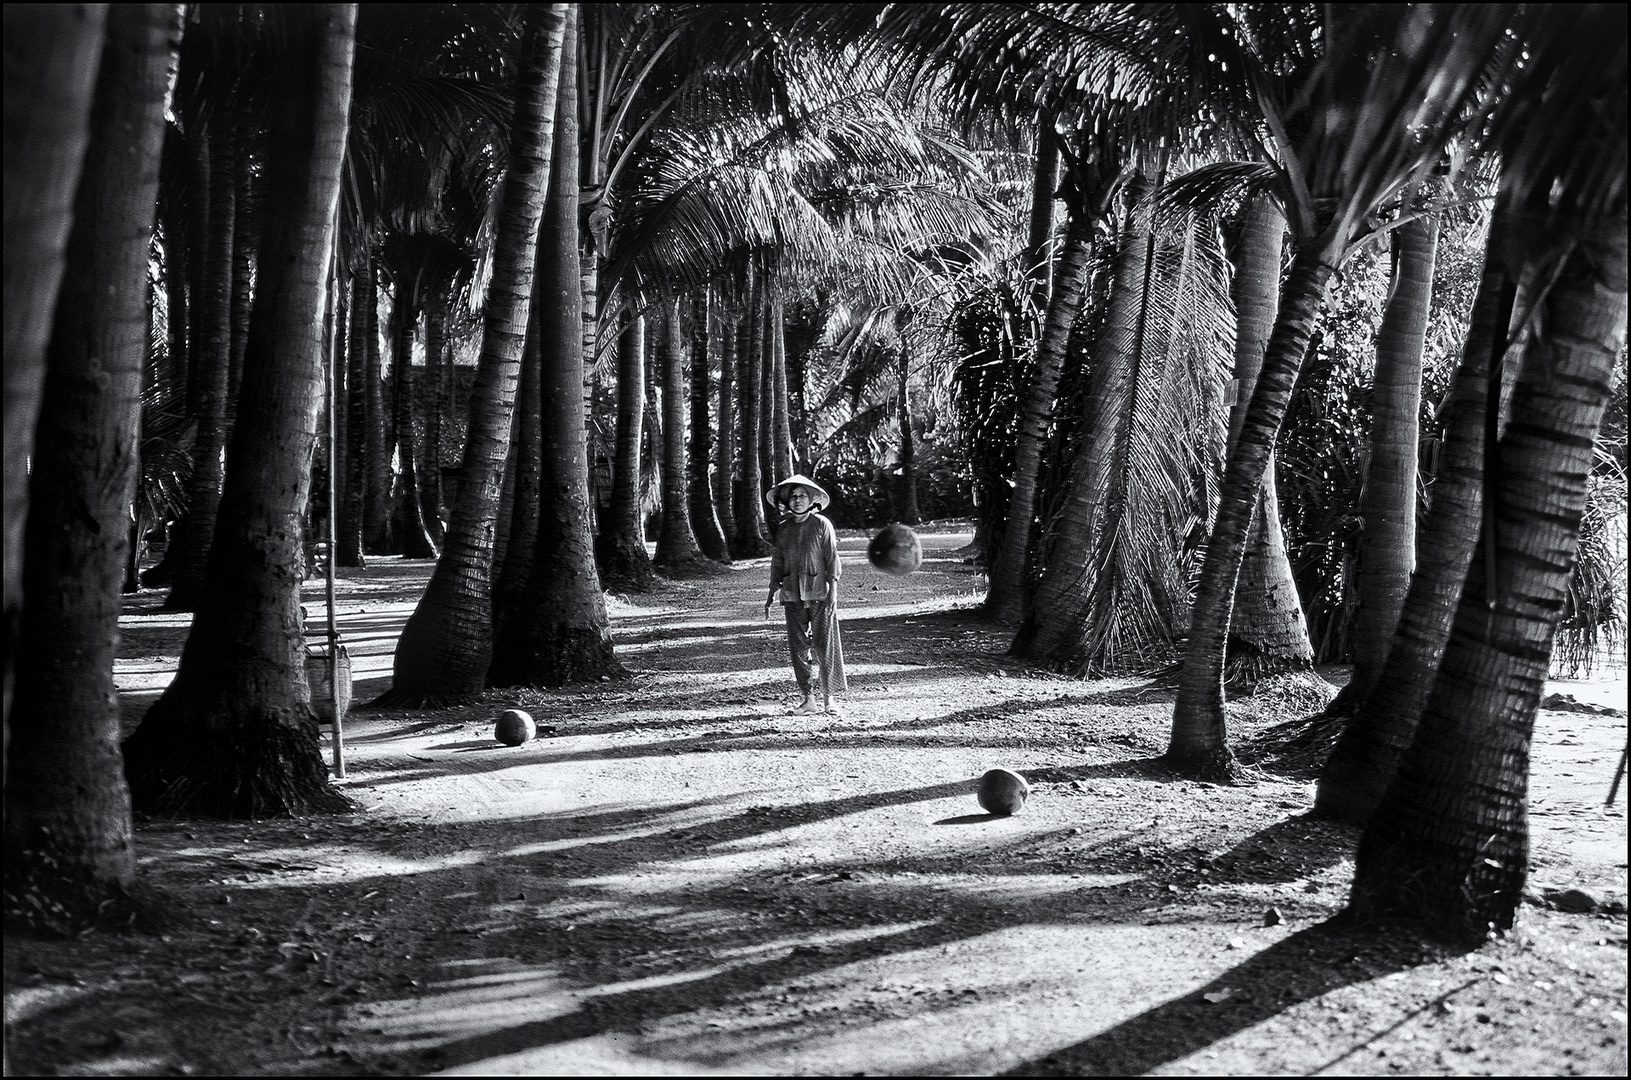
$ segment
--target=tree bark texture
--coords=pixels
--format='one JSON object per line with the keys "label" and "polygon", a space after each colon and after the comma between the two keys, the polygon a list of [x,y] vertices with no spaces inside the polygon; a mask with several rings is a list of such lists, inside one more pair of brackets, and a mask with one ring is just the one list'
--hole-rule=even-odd
{"label": "tree bark texture", "polygon": [[323,326],[349,110],[357,6],[340,4],[289,12],[288,46],[276,62],[280,106],[272,121],[260,282],[246,358],[242,420],[234,432],[210,562],[208,598],[197,612],[174,680],[125,744],[126,771],[137,808],[228,817],[261,817],[346,808],[349,802],[329,785],[305,674],[300,597],[302,554],[301,517],[308,504],[323,382]]}
{"label": "tree bark texture", "polygon": [[1105,325],[1099,335],[1092,367],[1092,386],[1080,424],[1082,432],[1061,507],[1045,538],[1033,603],[1025,615],[1013,651],[1067,671],[1085,672],[1095,667],[1091,654],[1104,651],[1089,644],[1090,595],[1098,583],[1102,540],[1111,500],[1118,445],[1126,436],[1124,426],[1132,407],[1139,360],[1139,327],[1149,255],[1149,229],[1134,226],[1118,248]]}
{"label": "tree bark texture", "polygon": [[231,316],[237,172],[234,150],[235,137],[224,121],[197,135],[206,150],[209,187],[204,246],[193,251],[190,263],[194,283],[189,357],[193,377],[192,410],[196,420],[192,471],[187,482],[187,510],[177,526],[168,554],[171,567],[172,586],[164,607],[176,611],[196,611],[204,596],[209,555],[218,512],[225,467],[224,459],[230,433],[228,392],[231,367]]}
{"label": "tree bark texture", "polygon": [[687,446],[690,389],[686,377],[680,300],[673,298],[662,301],[661,353],[663,432],[662,497],[662,514],[654,561],[659,570],[693,563],[704,558],[691,523],[687,486]]}
{"label": "tree bark texture", "polygon": [[46,385],[35,439],[26,543],[27,575],[15,691],[16,727],[8,750],[5,792],[5,910],[63,933],[130,912],[122,902],[135,874],[130,801],[120,750],[120,711],[113,676],[127,547],[129,512],[138,473],[138,435],[143,368],[148,342],[146,270],[153,227],[166,94],[182,26],[176,5],[117,5],[110,9],[90,120],[90,138],[78,187],[48,357]]}
{"label": "tree bark texture", "polygon": [[714,442],[709,389],[709,327],[710,291],[704,286],[695,293],[691,307],[690,420],[689,444],[687,460],[687,491],[691,520],[698,544],[704,555],[713,560],[729,562],[730,558],[724,535],[715,510],[711,472]]}
{"label": "tree bark texture", "polygon": [[442,472],[444,419],[452,389],[453,365],[446,335],[446,323],[449,300],[439,291],[429,298],[425,314],[426,342],[425,392],[423,396],[425,443],[423,453],[424,468],[419,483],[424,522],[433,543],[440,545],[445,531],[442,519],[443,493],[441,478]]}
{"label": "tree bark texture", "polygon": [[921,524],[921,512],[919,507],[915,437],[913,432],[909,393],[909,379],[911,355],[909,344],[903,341],[897,367],[896,405],[900,444],[900,508],[898,520],[905,525]]}
{"label": "tree bark texture", "polygon": [[1394,278],[1379,331],[1371,413],[1370,454],[1361,508],[1365,526],[1359,544],[1358,607],[1352,639],[1354,672],[1346,690],[1357,700],[1367,695],[1379,676],[1399,620],[1415,561],[1417,474],[1422,358],[1431,302],[1439,222],[1434,215],[1407,223],[1395,231]]}
{"label": "tree bark texture", "polygon": [[246,139],[239,143],[236,156],[237,178],[234,201],[236,216],[233,232],[233,250],[230,357],[228,370],[227,411],[229,427],[235,423],[237,405],[240,398],[254,289],[254,268],[256,260],[258,215],[255,211],[256,189],[254,154]]}
{"label": "tree bark texture", "polygon": [[1217,512],[1192,613],[1191,629],[1166,759],[1179,772],[1223,780],[1234,777],[1234,758],[1228,746],[1223,704],[1224,657],[1234,594],[1250,526],[1275,441],[1308,346],[1328,278],[1333,271],[1334,253],[1315,246],[1299,254],[1284,288],[1282,304],[1254,392],[1225,471]]}
{"label": "tree bark texture", "polygon": [[493,649],[492,598],[494,535],[532,291],[540,224],[551,165],[556,100],[562,65],[562,45],[569,4],[550,4],[529,37],[522,66],[511,137],[511,165],[505,178],[481,355],[471,396],[464,458],[444,547],[424,596],[406,624],[395,655],[393,688],[384,700],[400,704],[464,699],[484,689]]}
{"label": "tree bark texture", "polygon": [[[1271,454],[1263,472],[1263,483],[1249,530],[1234,601],[1226,650],[1226,682],[1245,688],[1282,674],[1312,672],[1313,650],[1284,539],[1278,504],[1275,457]],[[1286,219],[1276,198],[1261,194],[1249,202],[1244,215],[1232,293],[1236,304],[1237,326],[1234,360],[1234,403],[1230,417],[1230,446],[1238,440],[1277,318]]]}
{"label": "tree bark texture", "polygon": [[392,411],[392,402],[387,393],[379,341],[378,312],[378,285],[374,257],[369,255],[361,272],[362,296],[353,298],[359,305],[366,325],[361,339],[365,364],[364,383],[367,406],[366,444],[366,479],[363,532],[365,551],[371,554],[393,554],[395,547],[391,524],[392,458],[394,446],[394,427],[389,421]]}
{"label": "tree bark texture", "polygon": [[770,544],[763,497],[766,488],[760,456],[761,428],[761,387],[765,373],[760,292],[759,283],[756,279],[749,281],[744,316],[739,324],[738,349],[740,439],[738,443],[741,483],[735,490],[735,515],[737,530],[733,538],[732,555],[738,558],[755,558],[768,554]]}
{"label": "tree bark texture", "polygon": [[645,411],[645,318],[631,312],[619,342],[617,387],[618,391],[612,490],[607,524],[600,534],[597,560],[603,582],[609,586],[640,591],[650,586],[653,575],[645,543],[640,494],[642,430]]}
{"label": "tree bark texture", "polygon": [[[547,207],[546,217],[540,228],[538,259],[532,310],[524,345],[514,411],[514,423],[506,480],[510,487],[505,550],[502,560],[497,560],[493,591],[494,629],[501,637],[507,621],[523,603],[523,595],[532,573],[539,522],[544,447],[542,371],[544,323],[550,316],[542,311],[543,295],[541,283],[545,261],[553,257]],[[552,156],[552,181],[555,160]]]}
{"label": "tree bark texture", "polygon": [[341,502],[337,532],[337,566],[361,567],[366,565],[364,546],[364,510],[366,498],[369,438],[366,339],[368,331],[366,283],[361,274],[351,273],[348,278],[346,350],[347,354],[345,448],[346,469],[340,480]]}
{"label": "tree bark texture", "polygon": [[1049,254],[1049,246],[1052,239],[1054,208],[1060,176],[1060,158],[1057,135],[1052,117],[1044,115],[1040,120],[1037,134],[1026,252],[1026,275],[1032,281],[1031,299],[1037,311],[1045,311],[1050,292],[1052,264]]}
{"label": "tree bark texture", "polygon": [[420,492],[414,417],[416,397],[411,363],[413,342],[419,314],[418,310],[408,305],[400,290],[394,316],[393,369],[393,426],[399,466],[395,480],[396,490],[393,499],[393,531],[404,556],[411,559],[435,559],[437,552],[424,520]]}
{"label": "tree bark texture", "polygon": [[1422,921],[1471,943],[1511,927],[1528,874],[1527,779],[1534,720],[1549,669],[1554,634],[1578,552],[1578,537],[1598,433],[1616,362],[1625,344],[1627,309],[1627,235],[1623,197],[1616,217],[1576,232],[1577,243],[1541,306],[1539,328],[1529,342],[1498,455],[1499,484],[1488,492],[1495,505],[1485,527],[1494,529],[1493,566],[1472,565],[1441,666],[1414,742],[1361,838],[1350,904],[1361,917],[1400,915]]}
{"label": "tree bark texture", "polygon": [[771,438],[769,458],[773,479],[778,482],[797,471],[793,458],[786,347],[785,309],[779,283],[770,289],[766,350],[771,372],[770,434]]}
{"label": "tree bark texture", "polygon": [[538,520],[532,566],[520,605],[498,633],[490,680],[493,686],[550,686],[622,676],[625,672],[615,658],[593,548],[584,387],[583,285],[578,223],[580,179],[576,42],[580,7],[570,4],[562,53],[552,172],[541,236],[538,305],[534,318],[545,358],[540,374],[543,411]]}
{"label": "tree bark texture", "polygon": [[45,380],[46,355],[86,144],[91,103],[102,45],[107,6],[102,4],[7,5],[4,10],[4,251],[4,570],[5,648],[3,698],[8,743],[23,583],[24,533],[28,511],[29,463]]}
{"label": "tree bark texture", "polygon": [[1032,378],[1023,390],[1019,422],[1016,434],[1014,475],[1006,525],[992,570],[984,608],[989,616],[1003,623],[1020,623],[1028,605],[1029,554],[1034,535],[1043,450],[1046,445],[1070,335],[1087,286],[1092,240],[1092,223],[1087,215],[1074,210],[1054,274],[1054,281]]}
{"label": "tree bark texture", "polygon": [[715,443],[714,500],[718,522],[726,545],[724,560],[730,560],[730,542],[737,532],[734,501],[737,440],[736,390],[739,336],[736,331],[736,322],[727,311],[717,311],[720,363],[720,376],[717,401],[717,425],[718,437]]}
{"label": "tree bark texture", "polygon": [[1443,656],[1478,538],[1483,515],[1487,417],[1494,407],[1489,396],[1491,371],[1500,373],[1514,307],[1515,277],[1498,251],[1503,237],[1511,235],[1514,224],[1504,195],[1497,202],[1481,278],[1460,363],[1438,411],[1440,446],[1436,474],[1429,488],[1430,507],[1416,550],[1416,566],[1384,664],[1370,693],[1358,701],[1322,771],[1315,802],[1316,812],[1360,825],[1367,820],[1392,779],[1401,756],[1412,740]]}

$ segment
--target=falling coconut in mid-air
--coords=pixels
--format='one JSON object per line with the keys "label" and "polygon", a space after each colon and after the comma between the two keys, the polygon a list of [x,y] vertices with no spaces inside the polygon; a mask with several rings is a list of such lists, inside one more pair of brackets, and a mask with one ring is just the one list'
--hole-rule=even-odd
{"label": "falling coconut in mid-air", "polygon": [[495,725],[494,733],[497,741],[507,746],[519,746],[531,740],[536,735],[536,728],[533,720],[529,713],[516,709],[507,709],[500,715]]}
{"label": "falling coconut in mid-air", "polygon": [[977,791],[977,799],[981,807],[991,814],[1005,816],[1014,814],[1023,806],[1030,792],[1029,784],[1021,774],[1005,769],[993,769],[986,772],[980,779]]}
{"label": "falling coconut in mid-air", "polygon": [[894,576],[906,576],[919,568],[922,563],[922,547],[917,535],[909,528],[897,523],[886,526],[873,537],[868,546],[867,557],[872,566],[884,573]]}

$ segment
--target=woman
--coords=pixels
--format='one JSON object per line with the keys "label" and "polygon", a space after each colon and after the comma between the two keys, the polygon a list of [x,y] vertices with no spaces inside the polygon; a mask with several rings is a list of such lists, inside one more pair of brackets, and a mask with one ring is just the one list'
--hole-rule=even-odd
{"label": "woman", "polygon": [[[765,496],[768,503],[784,515],[776,531],[771,563],[770,591],[765,604],[766,615],[779,597],[784,609],[794,672],[802,698],[797,713],[833,712],[832,693],[847,690],[837,614],[837,584],[842,572],[836,532],[831,522],[818,512],[831,501],[827,493],[816,483],[799,473],[776,484]],[[820,679],[821,701],[818,706],[812,686],[812,666]]]}

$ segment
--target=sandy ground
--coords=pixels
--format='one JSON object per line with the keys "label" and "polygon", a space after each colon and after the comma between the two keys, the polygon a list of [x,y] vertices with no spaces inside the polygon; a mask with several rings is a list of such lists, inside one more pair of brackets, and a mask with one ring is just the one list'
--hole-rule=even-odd
{"label": "sandy ground", "polygon": [[[1399,931],[1356,933],[1325,924],[1344,902],[1355,833],[1308,817],[1312,784],[1277,774],[1239,789],[1175,780],[1154,766],[1170,725],[1171,688],[1146,678],[1082,683],[1032,671],[1004,655],[1007,638],[972,615],[984,581],[956,555],[967,535],[925,533],[925,569],[905,579],[882,577],[864,563],[865,536],[845,534],[844,637],[852,687],[837,717],[797,716],[781,626],[763,620],[763,559],[611,602],[614,636],[631,680],[554,691],[494,692],[478,705],[431,711],[355,711],[346,724],[344,789],[361,809],[345,817],[266,822],[140,821],[142,875],[171,896],[184,921],[165,937],[95,934],[71,941],[5,941],[8,1066],[17,1074],[993,1074],[1624,1074],[1626,1070],[1626,793],[1603,805],[1626,736],[1624,667],[1547,689],[1610,711],[1541,711],[1532,774],[1533,885],[1515,934],[1468,954]],[[388,686],[392,646],[430,566],[383,558],[342,576],[337,610],[363,702]],[[132,716],[168,681],[185,627],[151,592],[131,599],[118,675]],[[974,779],[993,766],[1025,772],[1035,791],[1019,815],[992,818],[975,805]],[[516,749],[493,740],[493,717],[510,705],[530,710],[545,734]],[[1569,912],[1568,888],[1584,890],[1593,910]],[[1242,708],[1235,729],[1246,738],[1262,724]]]}

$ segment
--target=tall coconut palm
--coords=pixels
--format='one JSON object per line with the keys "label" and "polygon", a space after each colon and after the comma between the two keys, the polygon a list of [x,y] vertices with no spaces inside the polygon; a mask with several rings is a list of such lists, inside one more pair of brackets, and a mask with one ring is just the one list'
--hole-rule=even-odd
{"label": "tall coconut palm", "polygon": [[663,458],[661,480],[662,502],[661,523],[654,560],[658,569],[670,569],[696,562],[704,557],[691,522],[687,488],[688,458],[686,442],[689,431],[690,397],[683,340],[681,301],[677,296],[661,301],[659,338],[662,402]]}
{"label": "tall coconut palm", "polygon": [[1362,506],[1365,527],[1360,540],[1359,601],[1352,638],[1354,672],[1344,691],[1352,701],[1362,700],[1376,684],[1397,626],[1415,561],[1418,442],[1422,364],[1431,298],[1439,227],[1437,215],[1430,213],[1395,230],[1393,278],[1378,335],[1369,442],[1370,450]]}
{"label": "tall coconut palm", "polygon": [[72,216],[72,202],[82,167],[90,107],[103,40],[106,6],[90,5],[9,5],[5,7],[5,99],[9,106],[4,135],[5,265],[4,458],[4,593],[5,649],[3,688],[7,744],[22,597],[24,534],[28,504],[28,466],[45,378],[45,360]]}
{"label": "tall coconut palm", "polygon": [[188,252],[189,266],[194,272],[189,307],[192,323],[189,334],[188,359],[193,376],[191,402],[197,425],[194,448],[194,466],[189,476],[186,514],[178,524],[169,554],[172,587],[165,606],[171,610],[194,611],[205,596],[208,556],[216,522],[225,466],[224,457],[230,433],[228,395],[231,371],[231,319],[239,141],[235,118],[229,109],[215,113],[206,122],[201,107],[195,113],[194,143],[203,161],[207,184],[205,244]]}
{"label": "tall coconut palm", "polygon": [[504,182],[480,359],[471,397],[464,459],[444,547],[426,591],[404,629],[395,654],[393,686],[381,700],[409,705],[476,694],[485,686],[493,645],[491,595],[493,539],[526,325],[529,316],[539,228],[552,157],[555,110],[568,5],[553,4],[543,11],[524,48],[510,147],[510,166]]}
{"label": "tall coconut palm", "polygon": [[715,441],[714,502],[718,521],[726,544],[725,559],[730,559],[730,542],[737,532],[733,494],[737,447],[736,386],[740,340],[734,318],[720,305],[712,305],[717,317],[720,363],[720,374],[716,409],[718,436]]}
{"label": "tall coconut palm", "polygon": [[120,714],[113,676],[131,504],[135,494],[141,385],[148,339],[146,282],[164,126],[165,97],[182,25],[176,5],[117,5],[109,12],[87,148],[52,334],[43,404],[34,443],[27,537],[28,573],[15,694],[17,725],[8,750],[5,795],[5,909],[64,933],[104,918],[127,916],[126,891],[136,873],[129,801],[119,749]]}
{"label": "tall coconut palm", "polygon": [[1448,645],[1418,731],[1361,839],[1351,904],[1361,914],[1405,914],[1472,941],[1512,926],[1528,873],[1527,766],[1534,721],[1578,548],[1595,440],[1617,360],[1625,349],[1627,312],[1627,13],[1615,5],[1529,11],[1513,35],[1525,45],[1526,63],[1494,121],[1489,142],[1502,153],[1503,181],[1523,215],[1514,239],[1529,270],[1545,283],[1532,301],[1536,317],[1498,447],[1489,463],[1481,555],[1468,574]]}
{"label": "tall coconut palm", "polygon": [[322,327],[348,118],[356,6],[336,5],[289,13],[283,53],[275,66],[283,105],[273,119],[259,288],[246,359],[243,408],[234,434],[211,557],[209,599],[198,611],[174,680],[125,744],[126,772],[136,806],[230,816],[263,816],[342,807],[348,802],[329,786],[306,682],[299,595],[302,538],[296,522],[308,498],[322,380]]}
{"label": "tall coconut palm", "polygon": [[[1226,679],[1237,686],[1256,685],[1262,681],[1303,677],[1324,694],[1324,682],[1311,675],[1314,653],[1287,550],[1280,517],[1275,455],[1270,453],[1247,539],[1227,645]],[[1261,193],[1249,199],[1242,219],[1236,270],[1232,288],[1237,318],[1233,390],[1235,402],[1230,414],[1230,445],[1237,441],[1277,316],[1286,220],[1277,198]]]}
{"label": "tall coconut palm", "polygon": [[1470,942],[1511,927],[1528,873],[1527,762],[1536,711],[1548,670],[1555,629],[1575,559],[1595,439],[1616,360],[1625,345],[1627,252],[1623,196],[1619,219],[1581,236],[1539,312],[1543,328],[1528,348],[1496,464],[1495,544],[1484,553],[1493,565],[1469,573],[1451,636],[1415,739],[1365,830],[1357,861],[1352,903],[1362,914],[1403,914],[1433,922]]}
{"label": "tall coconut palm", "polygon": [[712,290],[705,287],[693,293],[690,317],[690,426],[687,453],[687,498],[692,525],[700,548],[707,557],[717,561],[730,562],[730,557],[723,530],[715,508],[712,468],[714,460],[714,426],[711,419],[709,392]]}
{"label": "tall coconut palm", "polygon": [[1447,642],[1483,519],[1484,469],[1491,415],[1499,409],[1501,375],[1515,299],[1517,270],[1510,265],[1517,225],[1509,190],[1499,194],[1489,228],[1484,265],[1459,365],[1436,413],[1440,447],[1436,474],[1430,489],[1431,508],[1416,546],[1415,567],[1388,654],[1369,694],[1354,703],[1354,711],[1325,764],[1315,797],[1318,812],[1363,825],[1394,775],[1399,758],[1412,741]]}
{"label": "tall coconut palm", "polygon": [[1220,410],[1221,357],[1233,335],[1217,226],[1208,219],[1188,219],[1163,239],[1150,222],[1151,199],[1146,197],[1117,245],[1114,280],[1094,347],[1091,382],[1077,436],[1078,448],[1060,511],[1050,524],[1034,606],[1016,640],[1014,650],[1080,674],[1158,665],[1185,627],[1187,588],[1186,544],[1208,508],[1198,481],[1214,469],[1223,437]]}
{"label": "tall coconut palm", "polygon": [[578,231],[580,174],[577,78],[578,5],[570,5],[565,20],[553,162],[542,240],[538,307],[533,316],[547,362],[539,366],[543,411],[537,535],[524,595],[496,638],[490,684],[548,686],[622,676],[625,672],[615,658],[606,610],[593,556],[585,417],[581,262]]}
{"label": "tall coconut palm", "polygon": [[633,311],[627,313],[618,345],[617,406],[612,489],[608,511],[597,540],[597,563],[602,581],[610,588],[641,590],[649,586],[653,577],[645,543],[640,494],[642,430],[645,411],[645,319]]}
{"label": "tall coconut palm", "polygon": [[[1208,36],[1218,62],[1249,75],[1275,146],[1275,166],[1297,249],[1257,385],[1224,476],[1218,512],[1196,596],[1192,629],[1166,760],[1180,771],[1221,778],[1234,774],[1223,714],[1224,656],[1230,613],[1246,537],[1267,462],[1307,346],[1327,280],[1364,229],[1366,218],[1421,178],[1435,163],[1447,140],[1469,123],[1469,115],[1485,98],[1491,69],[1511,61],[1504,10],[1480,8],[1415,8],[1402,11],[1372,9],[1324,26],[1303,58],[1254,56],[1239,40],[1262,41],[1264,36],[1241,27]],[[1270,75],[1270,60],[1295,74],[1288,78]],[[1199,17],[1218,18],[1222,13],[1207,8]]]}

